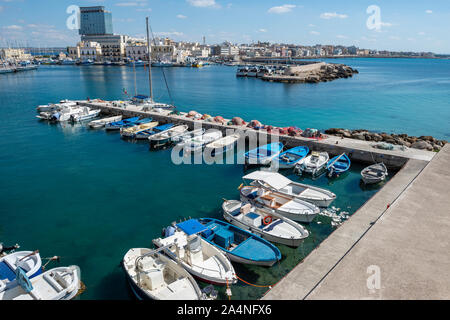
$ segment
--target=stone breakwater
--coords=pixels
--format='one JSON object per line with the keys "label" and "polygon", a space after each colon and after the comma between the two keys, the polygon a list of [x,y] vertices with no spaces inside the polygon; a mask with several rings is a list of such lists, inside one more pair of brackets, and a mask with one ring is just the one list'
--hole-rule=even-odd
{"label": "stone breakwater", "polygon": [[264,75],[261,79],[266,81],[281,82],[296,83],[294,82],[313,83],[326,82],[341,78],[347,78],[351,77],[355,74],[359,73],[358,70],[354,69],[349,66],[342,64],[330,64],[323,62],[319,63],[301,66],[291,66],[285,69],[282,74],[276,74]]}
{"label": "stone breakwater", "polygon": [[389,134],[384,132],[380,133],[370,132],[367,130],[361,129],[353,130],[338,128],[331,128],[324,131],[327,134],[366,141],[383,142],[393,145],[398,145],[418,149],[438,152],[447,142],[446,140],[439,140],[431,136],[422,136],[418,137],[414,136],[409,136],[406,134]]}

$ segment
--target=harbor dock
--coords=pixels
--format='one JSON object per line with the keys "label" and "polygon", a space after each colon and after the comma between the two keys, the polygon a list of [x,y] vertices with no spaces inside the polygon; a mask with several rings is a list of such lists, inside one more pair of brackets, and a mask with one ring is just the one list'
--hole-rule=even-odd
{"label": "harbor dock", "polygon": [[416,159],[410,159],[397,174],[344,224],[336,230],[264,296],[262,300],[285,299],[431,299],[450,299],[450,277],[448,271],[450,267],[450,237],[449,233],[450,223],[448,218],[450,202],[449,194],[450,186],[450,146],[446,145],[431,161]]}
{"label": "harbor dock", "polygon": [[[417,149],[409,148],[389,150],[382,150],[373,147],[374,142],[338,137],[330,135],[322,139],[309,138],[298,136],[280,135],[257,130],[243,126],[230,125],[202,120],[196,120],[187,117],[182,113],[178,115],[172,114],[168,109],[161,112],[151,111],[143,111],[141,106],[127,105],[113,105],[113,103],[106,101],[88,101],[84,100],[76,102],[80,105],[96,109],[101,109],[102,114],[109,115],[123,115],[124,118],[137,116],[146,117],[150,117],[162,124],[166,123],[185,124],[191,129],[200,124],[206,129],[216,129],[221,131],[225,134],[231,131],[235,131],[243,133],[249,136],[254,134],[259,138],[269,142],[275,140],[282,142],[288,147],[293,147],[304,145],[315,151],[325,151],[332,155],[337,155],[344,152],[348,154],[352,160],[358,161],[364,163],[384,162],[387,167],[394,169],[400,169],[409,159],[418,160],[429,161],[435,156],[435,152]],[[228,123],[227,119],[224,123]]]}

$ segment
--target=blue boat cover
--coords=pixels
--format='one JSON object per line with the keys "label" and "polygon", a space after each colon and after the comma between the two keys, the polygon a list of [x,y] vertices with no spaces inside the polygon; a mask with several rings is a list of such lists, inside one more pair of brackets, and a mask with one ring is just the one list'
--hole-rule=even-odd
{"label": "blue boat cover", "polygon": [[25,292],[29,293],[30,292],[33,290],[33,287],[29,279],[26,274],[26,273],[21,267],[17,267],[16,272],[16,277],[19,284]]}
{"label": "blue boat cover", "polygon": [[144,100],[144,99],[148,99],[149,97],[145,95],[137,95],[133,98]]}
{"label": "blue boat cover", "polygon": [[178,229],[179,228],[188,235],[190,235],[198,233],[203,231],[207,228],[195,219],[191,219],[177,224]]}
{"label": "blue boat cover", "polygon": [[13,281],[16,277],[15,272],[12,270],[6,262],[2,261],[1,263],[0,261],[0,281],[3,280],[8,279],[6,280]]}

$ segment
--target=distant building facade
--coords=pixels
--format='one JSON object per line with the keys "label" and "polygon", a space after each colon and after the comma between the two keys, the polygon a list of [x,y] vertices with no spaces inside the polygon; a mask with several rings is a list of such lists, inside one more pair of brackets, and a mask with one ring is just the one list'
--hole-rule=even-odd
{"label": "distant building facade", "polygon": [[29,54],[25,53],[24,49],[10,48],[0,49],[0,59],[3,60],[19,60],[17,61],[29,60],[33,57]]}
{"label": "distant building facade", "polygon": [[104,6],[96,6],[92,7],[80,7],[80,24],[79,35],[112,35],[113,33],[112,16],[111,12],[105,10]]}

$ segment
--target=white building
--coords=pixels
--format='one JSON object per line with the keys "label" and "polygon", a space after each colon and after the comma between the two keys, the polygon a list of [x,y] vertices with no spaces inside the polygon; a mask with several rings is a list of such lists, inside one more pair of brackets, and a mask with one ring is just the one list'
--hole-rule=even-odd
{"label": "white building", "polygon": [[6,48],[0,50],[0,59],[5,60],[16,60],[20,61],[29,60],[32,58],[31,54],[26,54],[23,49]]}
{"label": "white building", "polygon": [[96,42],[92,41],[88,42],[83,42],[83,41],[78,43],[76,47],[69,47],[67,48],[69,56],[71,59],[75,60],[79,59],[83,61],[88,59],[96,61],[100,61],[103,59],[102,48],[100,44]]}
{"label": "white building", "polygon": [[117,61],[122,61],[126,54],[125,50],[126,44],[128,37],[124,35],[82,35],[81,38],[82,42],[96,42],[100,44],[102,52],[103,57],[103,61],[110,61],[112,62]]}
{"label": "white building", "polygon": [[133,61],[144,60],[148,60],[148,48],[146,44],[131,44],[126,46],[126,57],[131,60]]}

